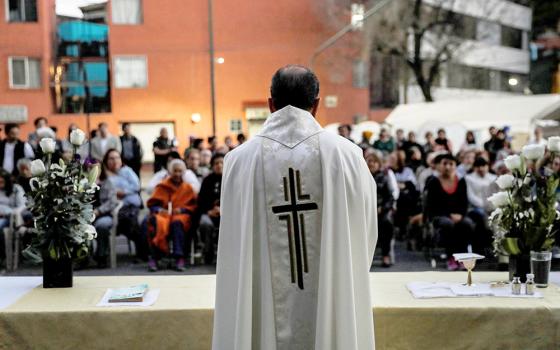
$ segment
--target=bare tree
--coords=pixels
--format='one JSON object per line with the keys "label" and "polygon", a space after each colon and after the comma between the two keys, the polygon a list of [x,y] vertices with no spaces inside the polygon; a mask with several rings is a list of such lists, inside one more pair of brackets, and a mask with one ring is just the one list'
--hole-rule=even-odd
{"label": "bare tree", "polygon": [[449,9],[453,9],[454,0],[397,0],[393,6],[385,14],[374,19],[368,24],[373,51],[400,57],[413,74],[416,82],[421,90],[425,100],[430,102],[434,100],[432,93],[432,87],[438,76],[443,65],[454,57],[465,38],[476,34],[476,25],[468,22]]}

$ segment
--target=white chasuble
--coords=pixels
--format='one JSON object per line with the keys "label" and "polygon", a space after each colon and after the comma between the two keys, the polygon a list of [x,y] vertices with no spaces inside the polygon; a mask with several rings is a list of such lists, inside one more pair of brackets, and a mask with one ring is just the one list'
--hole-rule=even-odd
{"label": "white chasuble", "polygon": [[260,135],[226,155],[222,185],[220,238],[219,238],[215,313],[214,320],[213,349],[341,349],[374,349],[373,321],[368,274],[377,238],[375,184],[358,147],[337,135],[325,133],[309,112],[288,105],[269,116]]}

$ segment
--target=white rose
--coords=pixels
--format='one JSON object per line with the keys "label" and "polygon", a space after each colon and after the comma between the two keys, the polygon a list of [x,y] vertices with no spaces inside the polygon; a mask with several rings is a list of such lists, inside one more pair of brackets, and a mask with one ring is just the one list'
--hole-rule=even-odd
{"label": "white rose", "polygon": [[34,177],[43,175],[46,171],[46,168],[42,160],[38,159],[31,162],[31,172]]}
{"label": "white rose", "polygon": [[494,194],[488,198],[488,201],[492,203],[493,206],[497,208],[506,206],[509,202],[509,196],[507,192],[498,192]]}
{"label": "white rose", "polygon": [[522,164],[521,157],[518,155],[510,155],[504,159],[504,162],[507,168],[512,171],[517,170],[522,170]]}
{"label": "white rose", "polygon": [[492,221],[498,218],[502,215],[503,211],[501,208],[496,208],[490,215],[489,220]]}
{"label": "white rose", "polygon": [[51,138],[43,138],[39,143],[42,150],[44,154],[50,154],[54,153],[56,146],[56,141]]}
{"label": "white rose", "polygon": [[543,157],[545,153],[545,149],[544,145],[540,145],[535,144],[531,145],[527,145],[522,148],[522,153],[525,158],[529,160],[537,160]]}
{"label": "white rose", "polygon": [[85,134],[82,130],[78,129],[76,129],[72,131],[70,135],[70,141],[73,145],[77,146],[81,146],[84,143],[85,139]]}
{"label": "white rose", "polygon": [[507,174],[499,176],[496,182],[500,189],[505,190],[509,189],[513,187],[515,182],[515,177],[510,174]]}
{"label": "white rose", "polygon": [[97,237],[97,233],[95,227],[92,225],[84,225],[84,232],[86,235],[88,240],[90,241]]}
{"label": "white rose", "polygon": [[547,146],[549,151],[554,152],[560,152],[560,136],[554,136],[549,138],[548,139]]}

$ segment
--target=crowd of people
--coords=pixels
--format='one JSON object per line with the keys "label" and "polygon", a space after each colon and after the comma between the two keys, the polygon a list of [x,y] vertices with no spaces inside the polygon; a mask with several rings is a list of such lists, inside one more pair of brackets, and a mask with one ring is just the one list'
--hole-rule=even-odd
{"label": "crowd of people", "polygon": [[[435,135],[427,131],[421,144],[413,131],[406,135],[402,129],[396,130],[394,137],[387,129],[381,129],[377,138],[372,141],[372,133],[366,130],[358,144],[362,149],[369,168],[377,183],[379,238],[378,246],[381,250],[383,268],[391,266],[391,243],[394,238],[407,242],[408,249],[419,250],[428,246],[444,249],[449,271],[461,268],[451,254],[471,251],[491,256],[492,230],[486,218],[493,209],[487,198],[500,190],[495,182],[498,176],[509,172],[503,160],[513,153],[508,128],[490,127],[490,138],[483,143],[476,140],[473,131],[466,132],[464,143],[458,146],[453,145],[443,129],[439,129]],[[560,158],[551,159],[549,155],[539,166],[541,171],[560,173]],[[537,128],[530,143],[546,144],[542,130]],[[341,125],[338,130],[340,135],[352,141],[349,136],[352,130],[350,125]]]}
{"label": "crowd of people", "polygon": [[[97,231],[92,257],[93,261],[86,259],[77,266],[83,268],[94,262],[98,268],[107,268],[110,252],[109,240],[112,229],[116,229],[116,233],[127,237],[134,245],[137,260],[146,261],[150,271],[156,271],[164,265],[162,261],[172,261],[173,268],[181,271],[185,269],[187,259],[191,253],[207,264],[215,264],[220,216],[219,204],[224,155],[235,147],[231,137],[226,137],[221,147],[214,136],[205,141],[194,137],[182,157],[178,152],[177,142],[169,136],[168,129],[162,128],[158,137],[153,143],[154,160],[153,173],[143,189],[140,178],[144,157],[140,141],[133,134],[129,123],[122,124],[122,133],[119,137],[111,134],[106,123],[100,123],[90,136],[90,141],[78,148],[77,153],[84,162],[101,165],[101,173],[98,180],[99,189],[94,206],[95,220],[93,224]],[[0,232],[9,225],[12,213],[19,208],[24,208],[26,204],[25,194],[30,190],[31,160],[43,157],[39,142],[46,137],[56,139],[56,149],[52,157],[54,162],[61,160],[69,161],[74,153],[68,136],[78,126],[70,125],[67,139],[58,139],[56,127],[49,127],[47,118],[39,117],[34,121],[35,131],[28,135],[27,142],[21,139],[18,124],[6,124],[4,128],[5,136],[0,143]],[[0,263],[4,255],[4,239],[0,239]],[[240,134],[237,139],[239,145],[245,141],[244,135]],[[32,226],[32,220],[26,223]]]}
{"label": "crowd of people", "polygon": [[[90,134],[90,141],[78,149],[79,156],[91,163],[99,163],[102,170],[98,182],[100,189],[96,197],[94,225],[98,232],[93,257],[98,267],[107,267],[109,254],[109,236],[113,228],[134,243],[137,259],[147,262],[150,271],[157,271],[163,259],[171,260],[175,269],[184,270],[191,253],[207,264],[215,263],[220,215],[220,198],[223,160],[226,153],[245,141],[244,135],[239,134],[236,146],[230,136],[225,138],[222,146],[214,136],[207,139],[191,138],[189,147],[180,156],[177,143],[163,127],[153,145],[154,158],[153,173],[142,189],[140,178],[144,157],[140,141],[133,135],[130,124],[123,123],[121,136],[111,135],[105,122]],[[459,266],[451,254],[470,250],[485,254],[491,249],[492,233],[487,218],[492,209],[487,197],[498,191],[495,177],[509,172],[503,160],[512,153],[508,130],[491,127],[489,140],[483,143],[477,141],[473,132],[466,132],[464,144],[455,147],[441,128],[435,135],[427,131],[422,144],[414,133],[396,129],[394,136],[383,128],[375,139],[372,132],[364,132],[358,146],[362,148],[366,162],[377,184],[379,240],[383,268],[392,266],[391,245],[394,239],[406,241],[409,250],[419,250],[428,245],[426,231],[432,243],[445,250],[448,270],[457,270]],[[38,142],[46,136],[57,140],[53,160],[72,158],[72,146],[68,139],[58,139],[56,128],[49,126],[45,117],[35,119],[35,131],[28,135],[27,141],[21,140],[19,126],[7,123],[4,127],[5,136],[0,143],[0,232],[9,225],[10,216],[17,209],[25,206],[25,193],[30,192],[31,160],[43,156]],[[560,172],[560,159],[548,159],[540,166],[548,171]],[[338,134],[350,140],[351,125],[341,125]],[[536,129],[532,143],[545,143],[540,129]],[[71,124],[67,136],[78,126]],[[0,246],[0,261],[4,250]]]}

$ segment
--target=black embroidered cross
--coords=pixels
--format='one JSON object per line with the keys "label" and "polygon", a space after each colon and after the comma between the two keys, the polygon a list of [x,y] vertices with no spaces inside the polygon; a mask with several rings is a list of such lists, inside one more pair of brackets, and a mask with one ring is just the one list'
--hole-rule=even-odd
{"label": "black embroidered cross", "polygon": [[296,283],[296,273],[298,287],[303,290],[304,289],[303,278],[303,272],[308,273],[308,264],[305,231],[304,216],[302,212],[318,209],[317,203],[312,202],[298,203],[298,200],[310,200],[310,195],[302,195],[300,172],[289,167],[289,178],[283,177],[284,193],[284,199],[288,204],[271,207],[274,214],[280,214],[279,219],[287,222],[291,273],[291,279],[292,283]]}

